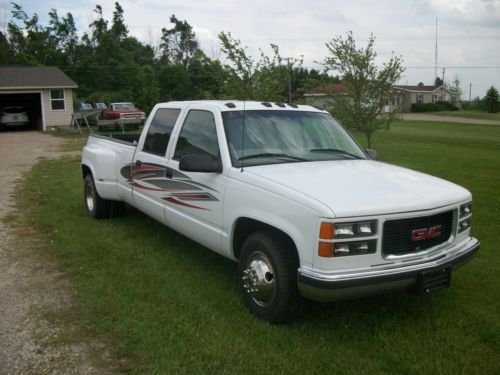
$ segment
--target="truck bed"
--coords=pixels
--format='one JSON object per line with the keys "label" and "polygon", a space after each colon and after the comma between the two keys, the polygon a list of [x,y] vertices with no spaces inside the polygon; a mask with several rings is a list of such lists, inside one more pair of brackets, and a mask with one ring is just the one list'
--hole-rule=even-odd
{"label": "truck bed", "polygon": [[136,146],[138,142],[141,135],[142,134],[132,134],[114,133],[110,133],[106,135],[94,134],[92,135],[93,137],[100,138],[120,143],[129,145]]}

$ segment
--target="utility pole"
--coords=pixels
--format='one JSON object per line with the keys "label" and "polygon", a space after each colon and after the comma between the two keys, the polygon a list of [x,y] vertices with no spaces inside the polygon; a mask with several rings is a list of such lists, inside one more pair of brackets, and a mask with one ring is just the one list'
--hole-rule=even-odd
{"label": "utility pole", "polygon": [[284,58],[282,59],[287,61],[288,75],[288,103],[291,104],[292,102],[292,96],[291,81],[291,77],[290,60],[294,59],[290,57],[289,57],[288,58]]}
{"label": "utility pole", "polygon": [[471,103],[471,97],[472,83],[470,83],[469,90],[469,103]]}
{"label": "utility pole", "polygon": [[443,67],[442,70],[442,80],[444,86],[444,82],[445,70],[447,68]]}
{"label": "utility pole", "polygon": [[438,75],[437,76],[438,68],[438,42],[437,38],[438,38],[437,32],[438,24],[438,19],[436,16],[435,31],[435,71],[433,80],[435,80]]}

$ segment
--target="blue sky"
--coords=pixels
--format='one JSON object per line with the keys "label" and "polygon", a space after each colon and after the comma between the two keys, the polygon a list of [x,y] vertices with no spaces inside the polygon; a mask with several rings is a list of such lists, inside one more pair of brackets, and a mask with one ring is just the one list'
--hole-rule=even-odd
{"label": "blue sky", "polygon": [[[260,48],[269,53],[269,43],[278,44],[282,57],[303,57],[305,66],[320,68],[316,61],[321,61],[327,54],[325,43],[335,35],[346,35],[346,31],[352,31],[361,46],[372,32],[376,37],[376,48],[379,63],[386,61],[392,52],[403,57],[406,70],[400,84],[434,83],[434,71],[435,21],[438,16],[438,55],[439,75],[444,74],[441,67],[445,67],[444,79],[451,82],[458,75],[466,100],[469,96],[469,85],[472,84],[472,97],[483,96],[490,85],[500,88],[500,0],[333,0],[248,0],[244,1],[214,0],[203,1],[197,0],[128,0],[120,1],[130,33],[142,41],[158,45],[162,27],[168,27],[169,16],[174,14],[180,19],[185,19],[193,26],[200,44],[209,57],[221,57],[217,34],[221,31],[228,31],[246,46],[252,56],[258,57]],[[75,18],[79,32],[85,32],[94,16],[92,11],[97,3],[103,6],[105,18],[111,19],[115,1],[59,0],[17,1],[29,15],[38,14],[42,24],[46,24],[47,14],[51,8],[57,9],[60,16],[70,11]],[[0,27],[4,27],[10,16],[10,1],[0,0]]]}

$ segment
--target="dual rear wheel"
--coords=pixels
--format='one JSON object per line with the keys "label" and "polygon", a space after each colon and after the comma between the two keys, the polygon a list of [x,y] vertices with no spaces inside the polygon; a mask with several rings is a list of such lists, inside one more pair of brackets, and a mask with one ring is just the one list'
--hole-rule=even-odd
{"label": "dual rear wheel", "polygon": [[122,202],[107,200],[100,197],[96,189],[94,179],[90,173],[85,176],[84,183],[84,205],[87,216],[91,218],[97,219],[108,218],[116,216],[122,212],[124,208],[124,203]]}

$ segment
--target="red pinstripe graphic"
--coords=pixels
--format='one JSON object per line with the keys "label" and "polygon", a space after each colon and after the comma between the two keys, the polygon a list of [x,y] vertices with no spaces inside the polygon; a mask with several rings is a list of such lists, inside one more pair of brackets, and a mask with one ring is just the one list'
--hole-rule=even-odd
{"label": "red pinstripe graphic", "polygon": [[155,191],[175,191],[175,189],[163,189],[153,188],[147,187],[136,182],[135,182],[131,184],[133,185],[131,186],[135,186],[134,187],[146,190]]}
{"label": "red pinstripe graphic", "polygon": [[209,200],[213,200],[213,199],[210,195],[201,193],[202,194],[174,194],[176,199],[177,198],[183,200],[202,200],[204,201]]}
{"label": "red pinstripe graphic", "polygon": [[196,206],[191,205],[183,202],[179,201],[172,197],[163,198],[163,199],[169,202],[177,205],[186,207],[191,208],[202,210],[208,210],[208,209]]}

